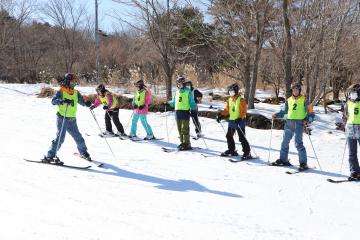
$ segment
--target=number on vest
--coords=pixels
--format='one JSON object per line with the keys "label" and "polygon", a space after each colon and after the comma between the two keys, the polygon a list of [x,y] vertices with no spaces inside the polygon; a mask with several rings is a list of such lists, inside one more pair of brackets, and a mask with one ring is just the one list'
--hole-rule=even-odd
{"label": "number on vest", "polygon": [[295,111],[297,107],[297,104],[295,102],[293,105],[293,110]]}
{"label": "number on vest", "polygon": [[179,102],[182,102],[182,96],[179,96]]}
{"label": "number on vest", "polygon": [[357,108],[354,108],[354,114],[357,115],[359,114],[359,108],[355,107]]}

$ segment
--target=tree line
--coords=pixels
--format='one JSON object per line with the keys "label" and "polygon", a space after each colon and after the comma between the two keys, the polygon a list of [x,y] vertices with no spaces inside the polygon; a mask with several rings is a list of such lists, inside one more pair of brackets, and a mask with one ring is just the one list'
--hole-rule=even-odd
{"label": "tree line", "polygon": [[[126,28],[118,29],[106,33],[100,30],[96,34],[100,35],[100,76],[102,83],[127,84],[135,77],[144,78],[147,82],[165,85],[167,98],[171,98],[171,87],[177,75],[186,74],[188,67],[195,72],[194,80],[198,85],[219,86],[223,77],[239,83],[244,87],[244,95],[250,108],[254,108],[255,91],[260,84],[272,88],[277,98],[282,88],[289,97],[291,83],[301,81],[308,97],[315,104],[330,98],[338,100],[341,94],[353,81],[358,81],[360,56],[359,31],[359,16],[360,4],[358,0],[213,0],[206,1],[195,0],[113,0],[111,4],[118,4],[132,10],[126,16],[122,13],[110,13]],[[41,4],[31,0],[0,0],[0,79],[10,82],[24,83],[47,82],[66,72],[75,72],[86,82],[96,83],[94,23],[93,14],[88,11],[87,6],[76,0],[49,0]],[[199,3],[206,11],[200,12]]]}

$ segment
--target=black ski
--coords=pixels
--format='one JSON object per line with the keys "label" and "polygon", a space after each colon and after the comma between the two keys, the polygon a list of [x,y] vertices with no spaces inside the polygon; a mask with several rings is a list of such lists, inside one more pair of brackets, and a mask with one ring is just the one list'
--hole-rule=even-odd
{"label": "black ski", "polygon": [[258,157],[254,157],[250,156],[252,157],[245,159],[243,159],[239,158],[241,159],[228,158],[227,160],[233,163],[236,163],[241,162],[255,160],[260,158]]}
{"label": "black ski", "polygon": [[163,151],[168,153],[173,152],[179,152],[186,151],[190,151],[198,149],[202,149],[201,148],[197,147],[192,147],[192,149],[186,150],[180,150],[176,148],[170,148],[162,147],[162,149]]}
{"label": "black ski", "polygon": [[104,167],[104,163],[92,160],[90,161],[84,158],[78,153],[77,152],[73,154],[75,155],[73,156],[76,156],[84,160],[88,161],[88,162],[93,164],[97,167]]}
{"label": "black ski", "polygon": [[40,163],[46,165],[50,165],[62,167],[76,169],[88,169],[92,167],[90,166],[86,166],[82,167],[78,166],[68,165],[64,164],[62,165],[51,163],[45,163],[40,160],[34,160],[26,159],[24,158],[25,161],[35,163]]}
{"label": "black ski", "polygon": [[315,168],[311,168],[303,169],[299,168],[293,171],[288,171],[284,172],[287,174],[291,174],[290,175],[299,173],[304,172],[308,170],[314,169]]}
{"label": "black ski", "polygon": [[98,134],[100,137],[104,138],[108,138],[119,137],[119,135],[117,134],[110,135]]}
{"label": "black ski", "polygon": [[328,182],[333,183],[337,183],[352,182],[360,182],[360,181],[359,179],[349,178],[348,179],[336,180],[331,179],[327,179]]}

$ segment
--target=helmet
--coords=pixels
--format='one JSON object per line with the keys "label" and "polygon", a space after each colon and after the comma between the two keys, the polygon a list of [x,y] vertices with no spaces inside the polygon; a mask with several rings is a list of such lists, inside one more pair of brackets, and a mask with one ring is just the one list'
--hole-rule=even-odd
{"label": "helmet", "polygon": [[106,90],[104,85],[102,84],[98,85],[96,88],[96,92],[99,93],[105,93]]}
{"label": "helmet", "polygon": [[76,76],[74,74],[70,73],[66,73],[64,76],[64,77],[60,83],[62,86],[71,87],[70,85],[70,81],[76,79]]}
{"label": "helmet", "polygon": [[176,81],[177,85],[180,84],[184,84],[185,82],[185,77],[179,77],[179,79],[178,77]]}
{"label": "helmet", "polygon": [[228,91],[230,95],[230,91],[234,91],[235,94],[238,94],[239,90],[239,88],[238,84],[235,83],[233,84],[229,86],[228,87]]}
{"label": "helmet", "polygon": [[298,82],[296,82],[291,85],[291,89],[298,89],[300,92],[302,88],[302,83]]}
{"label": "helmet", "polygon": [[[353,99],[354,100],[360,97],[360,84],[354,83],[356,84],[349,85],[351,86],[347,89],[350,99]],[[356,92],[355,93],[357,94],[350,94],[352,93]]]}
{"label": "helmet", "polygon": [[144,88],[145,86],[144,81],[141,79],[137,81],[134,85],[139,88]]}

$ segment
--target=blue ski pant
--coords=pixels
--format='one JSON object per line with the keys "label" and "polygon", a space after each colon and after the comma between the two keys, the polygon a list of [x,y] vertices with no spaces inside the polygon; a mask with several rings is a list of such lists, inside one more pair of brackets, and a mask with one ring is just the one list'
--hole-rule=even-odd
{"label": "blue ski pant", "polygon": [[360,171],[360,169],[357,154],[357,146],[358,142],[360,145],[360,139],[356,139],[348,138],[348,139],[349,157],[350,173],[359,173]]}
{"label": "blue ski pant", "polygon": [[130,135],[132,136],[136,136],[137,128],[137,124],[139,119],[140,119],[143,126],[146,132],[148,137],[154,137],[153,132],[151,127],[147,121],[147,114],[138,114],[134,113],[132,120],[131,130]]}
{"label": "blue ski pant", "polygon": [[[57,146],[59,141],[59,150],[61,146],[65,139],[66,132],[68,132],[72,137],[75,141],[77,145],[77,148],[80,154],[87,152],[87,148],[84,139],[79,131],[77,124],[76,118],[65,118],[57,114],[57,122],[56,120],[57,129],[56,138],[52,141],[49,151],[48,149],[47,157],[55,157],[57,154]],[[63,130],[61,135],[60,137],[60,133],[63,121],[65,121],[64,122]]]}
{"label": "blue ski pant", "polygon": [[299,161],[301,163],[307,163],[307,155],[306,150],[303,144],[304,120],[287,120],[284,128],[283,139],[281,146],[280,155],[280,159],[283,161],[288,161],[289,145],[290,141],[295,134],[295,145],[297,149],[298,153]]}

